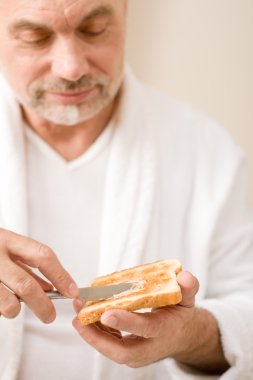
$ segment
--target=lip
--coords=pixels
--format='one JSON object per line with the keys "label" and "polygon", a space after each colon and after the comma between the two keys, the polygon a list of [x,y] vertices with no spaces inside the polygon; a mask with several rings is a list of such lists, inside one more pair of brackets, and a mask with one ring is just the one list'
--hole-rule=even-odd
{"label": "lip", "polygon": [[68,91],[56,93],[57,92],[49,92],[48,95],[50,98],[57,102],[59,102],[67,105],[68,104],[77,104],[81,102],[87,98],[94,89],[94,86],[93,88],[83,91],[78,91],[80,92],[74,91]]}

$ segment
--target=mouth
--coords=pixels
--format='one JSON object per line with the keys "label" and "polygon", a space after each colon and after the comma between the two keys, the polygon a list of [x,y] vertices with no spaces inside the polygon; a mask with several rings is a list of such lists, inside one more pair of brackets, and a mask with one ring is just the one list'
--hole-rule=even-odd
{"label": "mouth", "polygon": [[57,102],[57,103],[61,103],[66,105],[73,104],[78,104],[85,100],[90,94],[94,89],[94,87],[83,91],[77,90],[73,91],[55,92],[50,92],[47,94],[49,98]]}

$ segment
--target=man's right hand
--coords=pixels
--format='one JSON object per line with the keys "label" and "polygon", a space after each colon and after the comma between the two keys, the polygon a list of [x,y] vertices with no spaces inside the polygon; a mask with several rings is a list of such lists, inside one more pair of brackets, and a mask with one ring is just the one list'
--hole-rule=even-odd
{"label": "man's right hand", "polygon": [[[50,299],[46,295],[44,291],[50,290],[54,287],[61,293],[67,297],[74,298],[78,296],[78,290],[74,281],[67,271],[63,268],[54,252],[47,246],[31,239],[17,234],[8,230],[0,229],[0,315],[9,318],[15,318],[19,313],[21,308],[19,298],[21,298],[26,304],[41,321],[45,323],[51,323],[55,318],[56,314],[54,306]],[[45,281],[32,272],[31,268],[37,268],[50,282]]]}

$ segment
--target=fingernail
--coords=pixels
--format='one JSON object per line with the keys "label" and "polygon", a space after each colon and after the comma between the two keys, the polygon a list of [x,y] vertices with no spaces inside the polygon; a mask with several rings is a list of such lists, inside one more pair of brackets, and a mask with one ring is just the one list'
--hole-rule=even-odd
{"label": "fingernail", "polygon": [[55,312],[53,312],[48,318],[45,322],[47,324],[51,323],[52,322],[55,320],[55,315],[56,317]]}
{"label": "fingernail", "polygon": [[71,297],[75,297],[77,296],[79,291],[77,285],[74,283],[72,283],[69,285],[68,292]]}
{"label": "fingernail", "polygon": [[84,301],[78,298],[76,298],[75,300],[74,298],[73,305],[74,309],[76,313],[79,313],[81,309],[82,309],[85,303]]}
{"label": "fingernail", "polygon": [[76,302],[76,306],[79,308],[83,307],[85,303],[85,301],[81,299],[78,298],[74,301]]}

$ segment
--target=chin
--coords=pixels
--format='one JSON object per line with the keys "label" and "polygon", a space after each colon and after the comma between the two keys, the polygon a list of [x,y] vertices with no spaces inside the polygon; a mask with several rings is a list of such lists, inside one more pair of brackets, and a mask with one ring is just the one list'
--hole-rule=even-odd
{"label": "chin", "polygon": [[58,125],[69,126],[69,127],[74,126],[83,122],[85,122],[97,116],[108,104],[108,102],[104,102],[99,105],[100,106],[89,108],[84,109],[86,110],[82,110],[81,107],[75,105],[63,106],[57,106],[46,109],[45,108],[41,109],[34,110],[38,115],[48,121]]}

